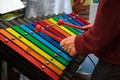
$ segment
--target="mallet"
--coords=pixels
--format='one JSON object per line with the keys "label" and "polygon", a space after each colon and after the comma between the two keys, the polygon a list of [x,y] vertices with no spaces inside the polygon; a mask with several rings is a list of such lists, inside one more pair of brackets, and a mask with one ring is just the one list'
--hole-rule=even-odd
{"label": "mallet", "polygon": [[41,25],[37,24],[35,28],[35,31],[38,32],[42,32],[47,35],[59,42],[62,40],[62,39],[54,35],[48,31],[44,29]]}
{"label": "mallet", "polygon": [[77,29],[86,31],[86,29],[79,26],[78,26],[71,24],[68,23],[63,21],[64,20],[60,19],[59,18],[58,25],[62,26],[61,25],[71,26],[69,27],[76,28]]}

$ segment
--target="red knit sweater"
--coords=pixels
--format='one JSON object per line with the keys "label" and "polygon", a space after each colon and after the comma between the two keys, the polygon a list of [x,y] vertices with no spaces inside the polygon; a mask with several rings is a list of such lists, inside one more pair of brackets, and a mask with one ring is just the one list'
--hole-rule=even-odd
{"label": "red knit sweater", "polygon": [[78,54],[88,54],[92,53],[94,54],[100,59],[107,62],[114,64],[119,64],[120,66],[120,0],[100,0],[100,1],[96,17],[95,22],[92,28],[89,29],[89,30],[82,34],[77,36],[75,39],[75,46]]}

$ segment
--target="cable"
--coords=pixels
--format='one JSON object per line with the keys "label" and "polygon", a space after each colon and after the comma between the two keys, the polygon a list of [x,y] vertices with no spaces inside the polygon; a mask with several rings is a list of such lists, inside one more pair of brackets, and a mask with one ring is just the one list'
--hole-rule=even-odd
{"label": "cable", "polygon": [[90,56],[89,55],[87,56],[93,64],[94,66],[94,68],[96,64],[94,62]]}

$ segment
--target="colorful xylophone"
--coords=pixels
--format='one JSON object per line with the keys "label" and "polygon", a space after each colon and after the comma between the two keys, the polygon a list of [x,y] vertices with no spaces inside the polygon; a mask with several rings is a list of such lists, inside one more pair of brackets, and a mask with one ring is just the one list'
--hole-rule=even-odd
{"label": "colorful xylophone", "polygon": [[[24,74],[29,78],[32,80],[72,80],[72,78],[79,66],[84,60],[86,56],[87,55],[79,55],[74,57],[70,57],[66,51],[59,45],[60,40],[61,40],[72,35],[77,35],[82,33],[83,31],[64,25],[63,27],[62,25],[60,26],[57,24],[59,19],[63,19],[65,22],[77,25],[78,26],[83,26],[89,24],[89,23],[78,15],[74,14],[76,13],[67,14],[63,13],[65,14],[56,15],[48,17],[41,17],[28,19],[26,18],[19,18],[15,20],[5,21],[6,20],[1,20],[0,23],[0,28],[1,26],[0,33],[0,56]],[[42,28],[43,30],[38,33],[39,32],[35,32],[35,27],[37,26],[42,26]],[[49,32],[52,36],[54,36],[58,38],[56,39],[48,35]]]}

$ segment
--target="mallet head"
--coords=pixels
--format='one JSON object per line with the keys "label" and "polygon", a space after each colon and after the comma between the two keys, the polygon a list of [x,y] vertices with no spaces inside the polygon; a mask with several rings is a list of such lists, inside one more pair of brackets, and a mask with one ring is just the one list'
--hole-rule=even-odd
{"label": "mallet head", "polygon": [[58,24],[59,25],[63,25],[64,23],[65,22],[61,19],[59,19]]}
{"label": "mallet head", "polygon": [[35,32],[40,32],[42,30],[42,26],[38,24],[37,24],[35,28]]}

